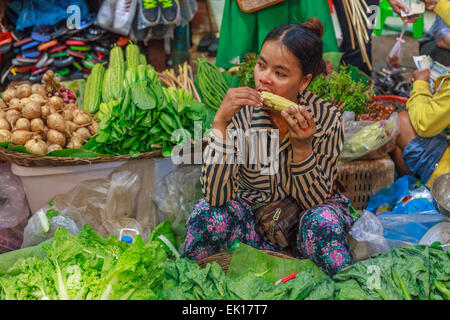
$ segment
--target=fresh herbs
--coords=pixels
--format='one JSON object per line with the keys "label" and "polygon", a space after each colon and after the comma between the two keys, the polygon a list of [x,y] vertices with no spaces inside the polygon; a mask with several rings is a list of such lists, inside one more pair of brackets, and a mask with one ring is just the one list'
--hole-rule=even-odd
{"label": "fresh herbs", "polygon": [[239,69],[236,74],[237,77],[240,78],[240,86],[245,87],[255,88],[254,71],[258,58],[258,54],[254,53],[249,53],[244,56],[244,57],[243,61],[238,65]]}
{"label": "fresh herbs", "polygon": [[342,66],[338,71],[333,71],[327,75],[319,75],[309,85],[308,90],[323,99],[332,102],[333,104],[343,106],[340,112],[348,111],[352,111],[357,114],[361,114],[369,111],[366,105],[373,93],[372,91],[367,89],[365,85],[361,81],[357,82],[353,81],[351,75],[346,66]]}

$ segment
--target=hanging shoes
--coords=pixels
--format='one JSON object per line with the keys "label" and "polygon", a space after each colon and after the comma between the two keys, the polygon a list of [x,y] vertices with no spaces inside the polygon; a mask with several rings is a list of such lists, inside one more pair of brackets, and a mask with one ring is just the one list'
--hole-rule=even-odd
{"label": "hanging shoes", "polygon": [[161,6],[161,12],[162,20],[163,20],[165,24],[172,24],[177,23],[180,17],[180,6],[178,0],[158,0]]}
{"label": "hanging shoes", "polygon": [[145,24],[147,24],[149,27],[154,26],[158,24],[161,16],[161,7],[159,4],[158,0],[140,0],[140,7],[141,5],[140,11],[142,14],[141,16]]}

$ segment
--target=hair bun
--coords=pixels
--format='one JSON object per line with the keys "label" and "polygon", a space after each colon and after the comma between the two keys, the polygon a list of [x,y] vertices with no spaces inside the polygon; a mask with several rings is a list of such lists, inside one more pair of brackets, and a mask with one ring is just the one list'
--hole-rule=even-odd
{"label": "hair bun", "polygon": [[315,33],[321,39],[324,33],[324,27],[320,20],[319,19],[315,17],[311,17],[305,22],[301,24],[301,25]]}

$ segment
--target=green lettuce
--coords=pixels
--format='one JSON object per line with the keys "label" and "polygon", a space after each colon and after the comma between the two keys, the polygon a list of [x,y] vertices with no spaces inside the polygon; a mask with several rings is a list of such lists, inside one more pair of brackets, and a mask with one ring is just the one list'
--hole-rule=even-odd
{"label": "green lettuce", "polygon": [[20,258],[15,263],[0,279],[0,299],[15,300],[36,300],[40,299],[61,300],[87,300],[156,299],[163,285],[164,277],[163,264],[166,259],[166,255],[160,244],[155,242],[144,243],[138,235],[132,245],[119,241],[113,236],[104,238],[96,233],[86,224],[82,231],[76,236],[70,235],[65,228],[61,228],[56,231],[51,245],[46,244],[42,245],[46,253],[43,258],[35,257]]}

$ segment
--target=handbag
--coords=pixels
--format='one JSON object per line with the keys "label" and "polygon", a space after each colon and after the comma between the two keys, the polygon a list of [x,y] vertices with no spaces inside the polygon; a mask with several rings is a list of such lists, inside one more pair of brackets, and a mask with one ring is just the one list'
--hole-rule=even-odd
{"label": "handbag", "polygon": [[252,207],[252,209],[255,215],[255,223],[257,232],[267,240],[273,244],[277,245],[282,249],[289,247],[294,248],[296,243],[296,234],[297,236],[299,222],[303,213],[301,208],[292,197],[287,197],[285,199],[273,202],[267,205],[262,204],[258,204]]}
{"label": "handbag", "polygon": [[285,1],[283,0],[237,0],[238,5],[240,9],[244,12],[249,13],[251,13],[262,9],[276,4]]}

